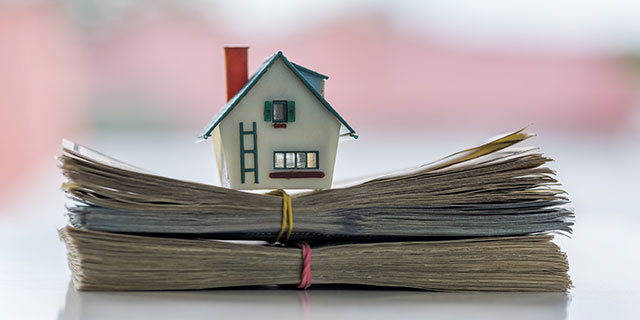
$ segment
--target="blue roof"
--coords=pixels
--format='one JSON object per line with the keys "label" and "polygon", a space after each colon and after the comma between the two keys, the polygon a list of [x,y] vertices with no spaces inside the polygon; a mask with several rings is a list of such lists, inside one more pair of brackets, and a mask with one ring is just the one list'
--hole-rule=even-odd
{"label": "blue roof", "polygon": [[314,95],[336,118],[350,133],[346,134],[358,138],[353,129],[331,106],[318,91],[314,89],[312,85],[305,79],[297,68],[314,74],[327,80],[328,77],[314,71],[292,63],[279,51],[266,60],[255,73],[247,82],[218,112],[198,136],[199,139],[206,139],[210,137],[211,133],[218,125],[240,101],[246,94],[258,81],[266,72],[269,68],[276,60],[281,59],[290,69]]}
{"label": "blue roof", "polygon": [[321,74],[315,71],[305,67],[292,62],[291,64],[298,70],[307,72],[325,80],[329,78],[329,77],[323,74]]}

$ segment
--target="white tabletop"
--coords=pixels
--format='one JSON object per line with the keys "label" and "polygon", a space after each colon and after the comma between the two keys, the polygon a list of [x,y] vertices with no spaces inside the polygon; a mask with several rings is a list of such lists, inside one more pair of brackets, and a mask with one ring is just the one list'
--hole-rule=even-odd
{"label": "white tabletop", "polygon": [[[20,182],[0,207],[0,319],[102,319],[251,318],[298,319],[350,318],[359,319],[432,317],[436,318],[511,319],[584,319],[588,318],[639,319],[640,315],[636,304],[640,303],[640,259],[638,255],[640,216],[635,202],[639,195],[640,169],[639,135],[623,136],[574,135],[538,132],[539,136],[529,143],[541,146],[546,154],[557,160],[552,165],[573,201],[577,219],[572,239],[560,236],[555,240],[569,256],[570,272],[575,287],[569,294],[491,293],[447,293],[346,287],[312,288],[306,291],[271,288],[255,288],[141,293],[77,292],[71,284],[64,247],[57,238],[56,229],[64,225],[64,197],[58,188],[62,181],[53,161],[30,173],[30,178]],[[415,165],[481,142],[486,133],[468,133],[452,136],[443,132],[398,133],[393,136],[364,131],[359,140],[344,143],[340,146],[335,178],[339,179]],[[211,145],[193,145],[193,132],[105,134],[79,141],[123,160],[161,174],[216,184]]]}

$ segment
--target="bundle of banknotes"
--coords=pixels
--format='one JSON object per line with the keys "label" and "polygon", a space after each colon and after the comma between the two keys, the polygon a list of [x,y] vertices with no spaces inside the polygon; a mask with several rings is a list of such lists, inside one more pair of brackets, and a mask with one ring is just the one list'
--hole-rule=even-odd
{"label": "bundle of banknotes", "polygon": [[[566,291],[571,287],[566,256],[552,240],[552,234],[565,235],[571,233],[574,215],[553,171],[545,165],[552,160],[542,155],[537,148],[518,148],[513,146],[533,136],[519,130],[482,145],[459,152],[435,162],[400,172],[382,175],[344,187],[288,195],[283,191],[263,193],[246,192],[159,176],[65,140],[59,166],[67,180],[62,187],[73,203],[66,208],[70,225],[60,230],[61,239],[66,243],[75,286],[82,290],[155,290],[198,289],[235,286],[300,284],[303,268],[310,269],[309,281],[313,284],[349,284],[414,288],[443,291]],[[309,253],[297,247],[301,243],[310,243]],[[303,262],[305,254],[310,254],[310,261]]]}

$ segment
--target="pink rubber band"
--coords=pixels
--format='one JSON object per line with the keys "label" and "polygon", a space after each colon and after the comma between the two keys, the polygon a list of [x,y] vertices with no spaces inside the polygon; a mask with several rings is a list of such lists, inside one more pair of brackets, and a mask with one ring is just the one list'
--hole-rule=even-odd
{"label": "pink rubber band", "polygon": [[310,246],[306,242],[302,242],[297,244],[302,250],[302,260],[303,264],[302,265],[301,280],[297,287],[297,288],[307,290],[305,289],[309,288],[312,282],[312,279],[310,267],[310,263],[312,254]]}

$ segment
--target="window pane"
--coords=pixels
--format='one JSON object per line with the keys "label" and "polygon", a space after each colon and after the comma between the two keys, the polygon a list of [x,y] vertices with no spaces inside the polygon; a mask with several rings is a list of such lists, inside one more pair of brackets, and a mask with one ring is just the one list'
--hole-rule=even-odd
{"label": "window pane", "polygon": [[287,120],[287,113],[286,102],[282,101],[274,101],[272,105],[273,105],[273,122],[286,122]]}
{"label": "window pane", "polygon": [[307,155],[307,168],[314,168],[314,169],[318,168],[317,163],[317,152],[308,152]]}
{"label": "window pane", "polygon": [[296,155],[296,167],[299,168],[306,168],[306,153],[304,152],[298,152]]}
{"label": "window pane", "polygon": [[287,152],[286,155],[286,168],[295,168],[295,153],[291,152]]}
{"label": "window pane", "polygon": [[278,152],[276,152],[275,155],[275,159],[274,168],[283,168],[285,167],[285,163],[284,159],[285,157],[284,153]]}

